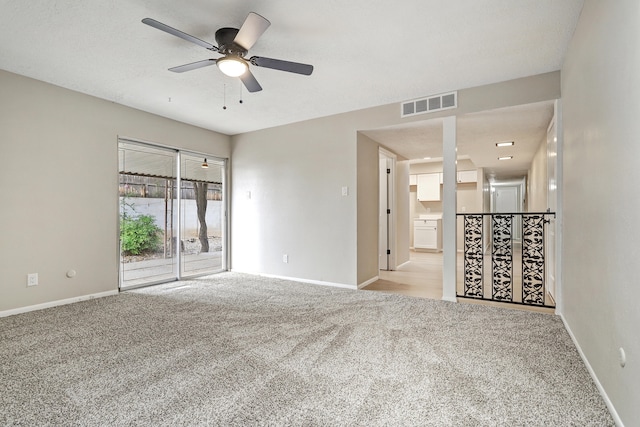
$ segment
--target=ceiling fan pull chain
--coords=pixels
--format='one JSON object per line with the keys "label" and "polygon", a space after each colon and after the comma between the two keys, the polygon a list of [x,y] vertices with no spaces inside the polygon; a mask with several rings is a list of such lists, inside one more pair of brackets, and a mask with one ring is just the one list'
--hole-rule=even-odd
{"label": "ceiling fan pull chain", "polygon": [[239,103],[242,104],[243,104],[242,93],[243,93],[242,89],[242,85],[239,85],[240,91],[240,96]]}
{"label": "ceiling fan pull chain", "polygon": [[223,110],[225,110],[227,109],[226,104],[226,84],[227,83],[223,84]]}

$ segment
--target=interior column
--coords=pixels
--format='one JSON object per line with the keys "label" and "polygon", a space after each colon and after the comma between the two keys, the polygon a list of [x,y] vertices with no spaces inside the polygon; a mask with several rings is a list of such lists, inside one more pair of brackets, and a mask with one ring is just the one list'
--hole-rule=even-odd
{"label": "interior column", "polygon": [[452,116],[443,118],[443,204],[442,208],[443,212],[443,232],[442,236],[443,240],[443,300],[456,302],[456,249],[456,211],[457,207],[456,202],[456,162],[457,156],[456,151],[456,116]]}

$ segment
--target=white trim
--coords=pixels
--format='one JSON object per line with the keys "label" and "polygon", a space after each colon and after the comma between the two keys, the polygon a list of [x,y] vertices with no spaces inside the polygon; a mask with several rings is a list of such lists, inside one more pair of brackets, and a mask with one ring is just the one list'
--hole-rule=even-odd
{"label": "white trim", "polygon": [[[410,260],[409,260],[397,266],[395,270],[397,270],[410,263],[412,261]],[[414,249],[412,246],[410,249]]]}
{"label": "white trim", "polygon": [[376,276],[362,283],[357,286],[358,289],[361,289],[379,280],[379,276]]}
{"label": "white trim", "polygon": [[457,297],[451,297],[443,296],[442,299],[443,301],[447,301],[457,303]]}
{"label": "white trim", "polygon": [[263,277],[294,281],[304,283],[312,284],[316,285],[329,286],[356,290],[359,288],[355,285],[351,285],[339,283],[313,280],[291,277],[287,276],[277,275],[258,273],[233,269],[229,271],[240,273]]}
{"label": "white trim", "polygon": [[554,297],[556,304],[556,313],[563,313],[564,309],[563,286],[563,221],[563,209],[564,187],[563,156],[564,144],[563,117],[562,102],[560,98],[555,101],[555,110],[554,119],[556,123],[556,133],[557,137],[556,148],[557,157],[556,172],[556,195],[557,199],[556,210],[556,246],[555,253],[556,257],[555,264],[555,293]]}
{"label": "white trim", "polygon": [[390,164],[391,174],[389,175],[388,188],[388,194],[391,213],[388,218],[388,245],[391,252],[388,259],[387,270],[393,270],[396,268],[397,242],[397,219],[396,212],[397,208],[396,185],[396,178],[397,156],[383,148],[379,147],[383,154],[390,159]]}
{"label": "white trim", "polygon": [[[390,172],[387,176],[387,188],[386,193],[387,197],[387,201],[385,209],[390,209],[391,213],[387,215],[384,211],[384,215],[387,219],[387,249],[391,252],[387,257],[387,261],[386,270],[390,271],[396,269],[397,237],[396,239],[397,231],[396,214],[395,212],[397,208],[395,187],[396,189],[396,168],[397,156],[393,153],[379,146],[379,160],[385,159],[386,163],[386,167]],[[383,212],[379,212],[379,219],[383,214]],[[379,192],[379,209],[380,207],[380,190]],[[378,261],[381,254],[378,252]],[[380,248],[379,246],[378,251],[380,252]]]}
{"label": "white trim", "polygon": [[602,385],[596,375],[587,358],[581,348],[577,340],[564,316],[560,312],[559,316],[562,320],[565,327],[568,333],[577,349],[580,356],[606,405],[617,427],[624,427],[624,425]]}
{"label": "white trim", "polygon": [[[175,194],[173,194],[177,208],[176,217],[176,221],[177,227],[173,225],[171,232],[175,232],[176,242],[177,242],[175,250],[176,254],[174,267],[177,267],[175,276],[177,280],[182,280],[184,267],[183,262],[183,254],[181,249],[183,236],[182,237],[183,229],[183,211],[184,207],[182,203],[182,153],[178,150],[175,155],[175,168],[176,176],[175,180],[176,190]],[[165,217],[167,213],[167,209],[165,206]],[[198,230],[200,229],[200,225],[198,223]],[[172,208],[171,215],[174,215]]]}
{"label": "white trim", "polygon": [[223,157],[209,153],[198,151],[194,151],[177,146],[142,139],[129,137],[121,135],[117,136],[118,141],[122,141],[136,145],[150,146],[151,147],[166,150],[178,152],[179,151],[186,154],[192,155],[196,157],[206,157],[207,159],[211,159],[220,161],[229,160],[229,157]]}
{"label": "white trim", "polygon": [[0,318],[28,312],[50,308],[58,306],[71,304],[82,301],[116,295],[120,294],[118,290],[113,290],[104,292],[87,295],[54,301],[19,308],[0,311]]}
{"label": "white trim", "polygon": [[397,160],[397,155],[391,151],[381,146],[379,146],[379,152],[381,152],[387,157]]}

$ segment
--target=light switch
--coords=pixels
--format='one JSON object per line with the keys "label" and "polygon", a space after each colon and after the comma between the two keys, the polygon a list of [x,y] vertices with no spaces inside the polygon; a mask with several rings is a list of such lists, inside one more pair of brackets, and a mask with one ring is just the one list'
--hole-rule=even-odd
{"label": "light switch", "polygon": [[342,189],[342,196],[348,196],[349,193],[348,186],[343,186]]}

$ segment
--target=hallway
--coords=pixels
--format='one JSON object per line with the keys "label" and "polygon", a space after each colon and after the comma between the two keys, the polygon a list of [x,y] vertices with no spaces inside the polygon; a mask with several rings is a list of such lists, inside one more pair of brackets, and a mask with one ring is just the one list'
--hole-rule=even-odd
{"label": "hallway", "polygon": [[443,260],[443,256],[442,252],[417,252],[412,250],[410,254],[410,260],[406,263],[400,266],[394,271],[385,271],[381,270],[379,273],[379,280],[363,288],[364,290],[379,291],[383,291],[418,297],[437,299],[442,299],[442,289],[443,275],[442,270]]}
{"label": "hallway", "polygon": [[[417,252],[411,249],[410,260],[393,271],[379,271],[379,280],[363,288],[363,290],[388,292],[416,297],[435,299],[442,299],[443,267],[443,252]],[[475,300],[468,298],[458,298],[458,302],[463,303],[479,304],[505,308],[508,308],[552,314],[556,312],[554,308],[550,308],[500,302]],[[458,271],[457,275],[459,291],[461,291],[462,269],[462,254],[458,253]]]}

